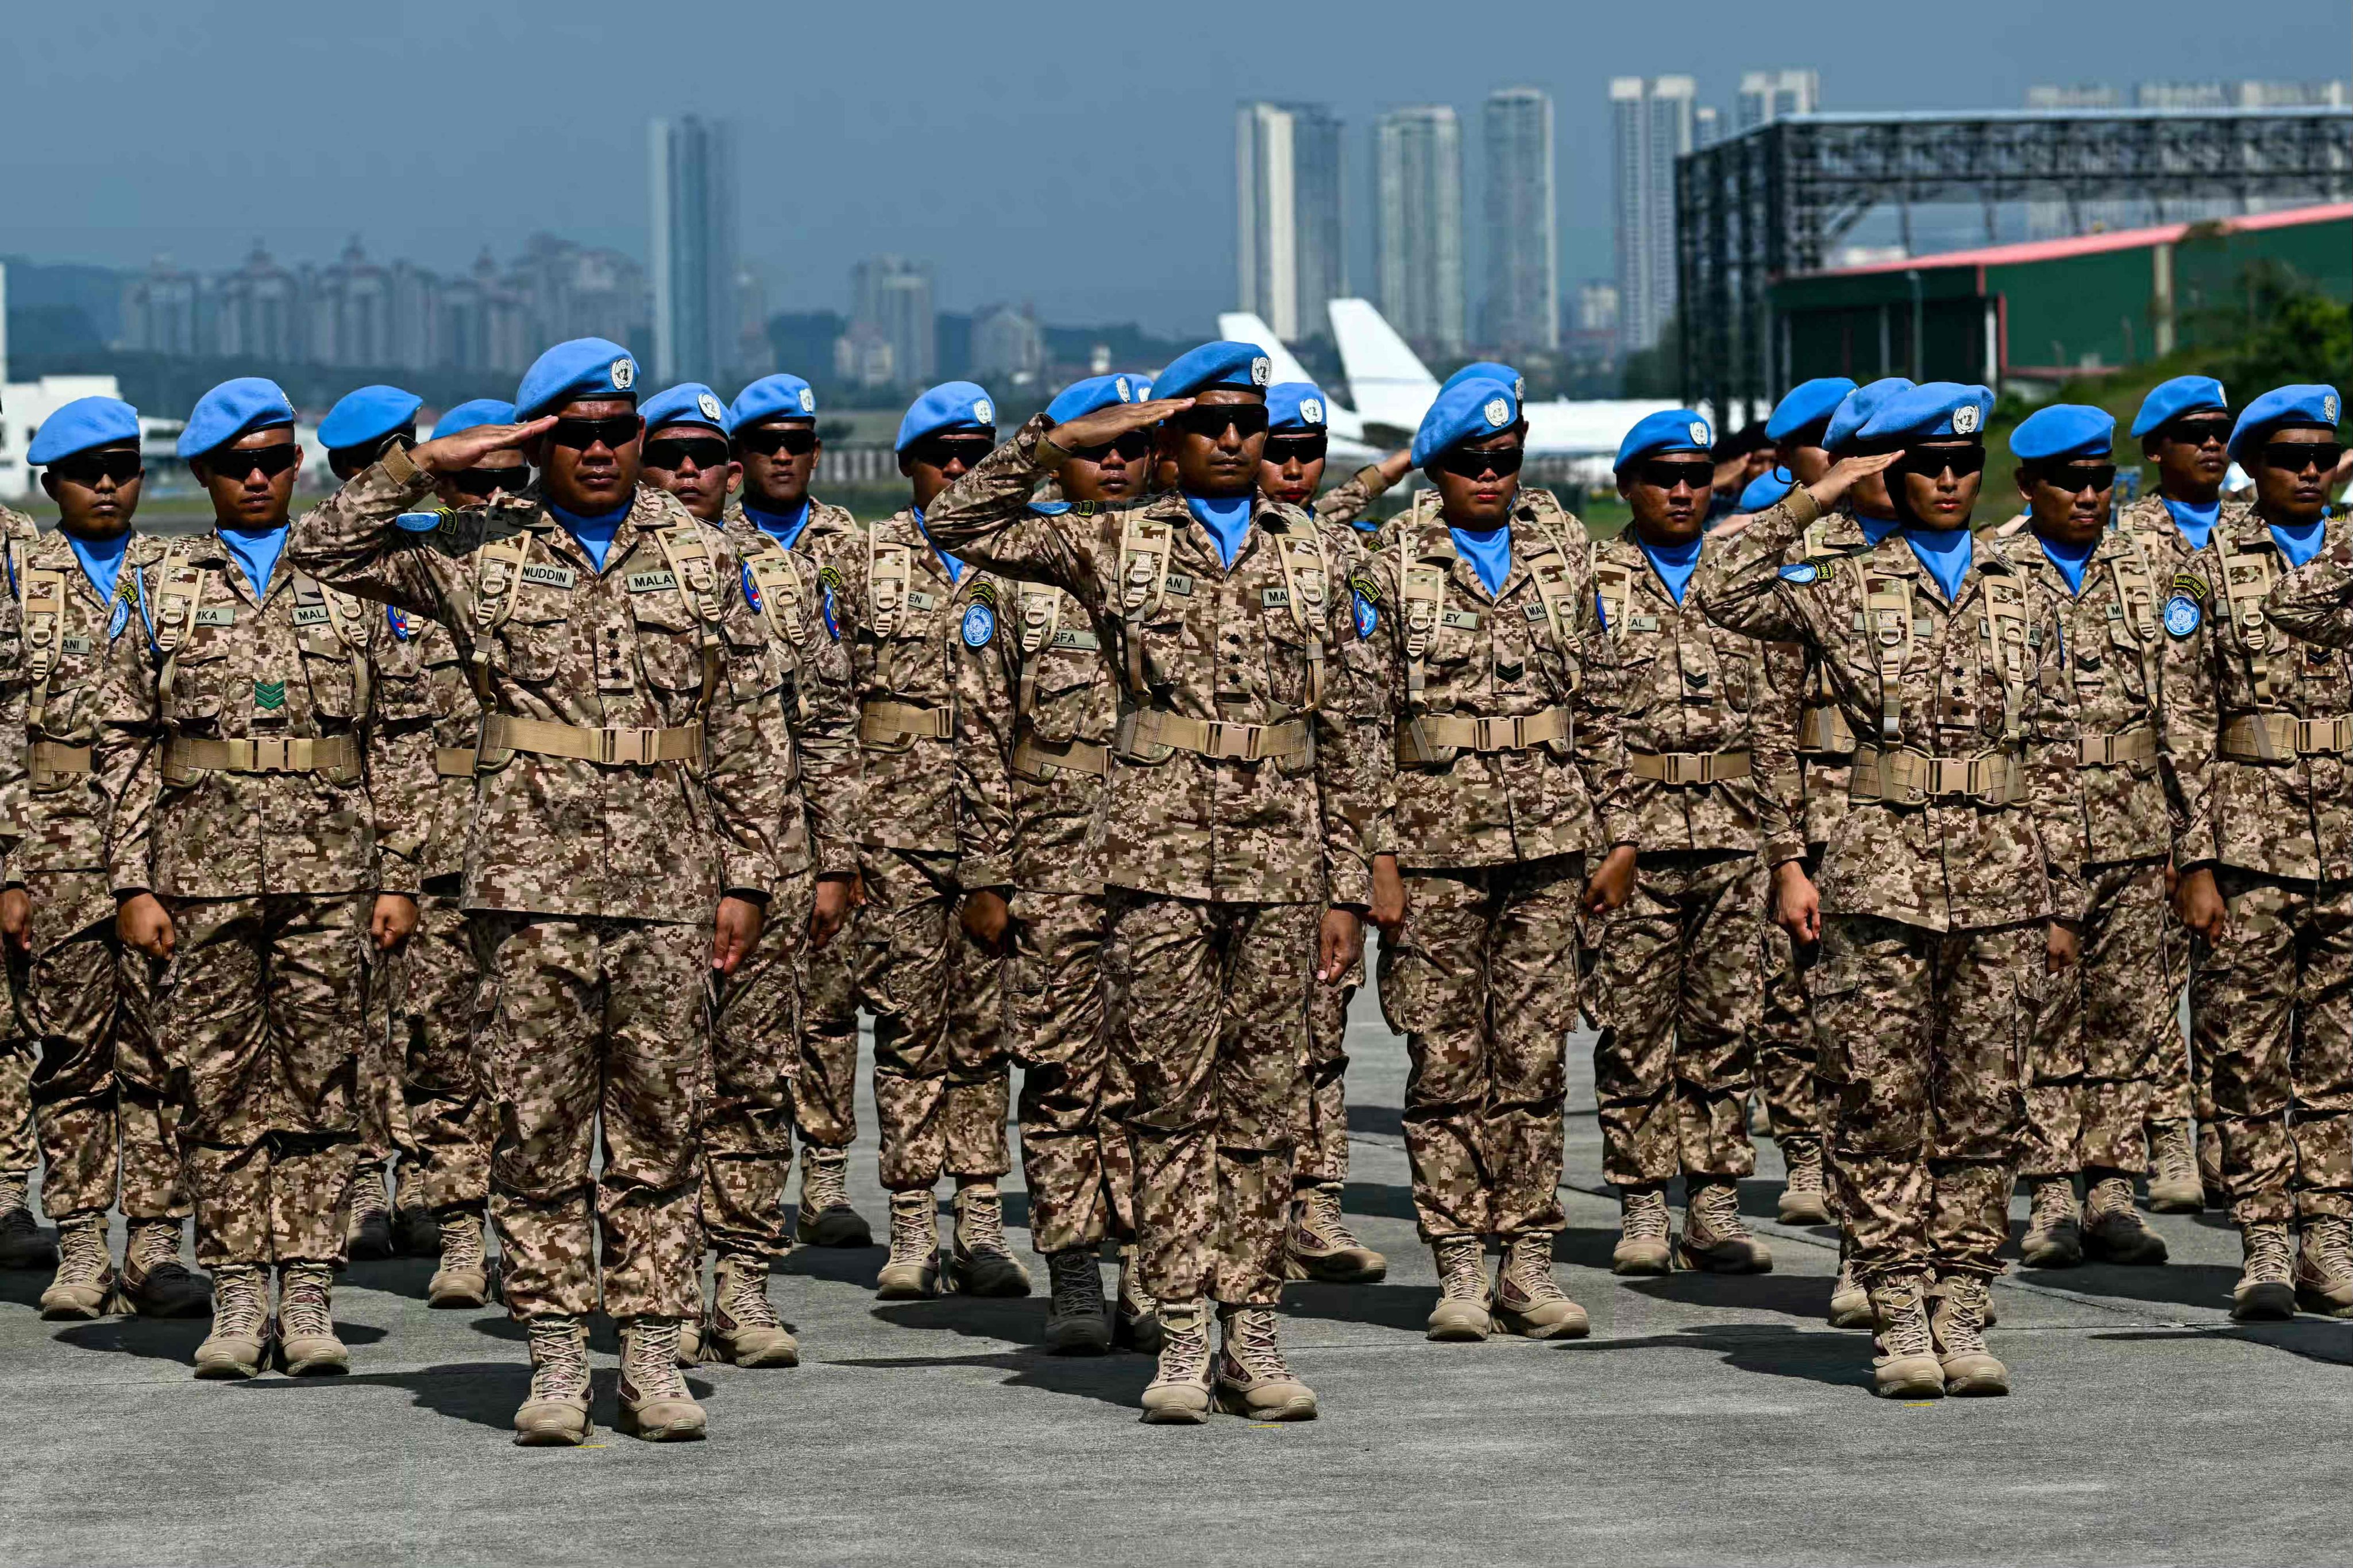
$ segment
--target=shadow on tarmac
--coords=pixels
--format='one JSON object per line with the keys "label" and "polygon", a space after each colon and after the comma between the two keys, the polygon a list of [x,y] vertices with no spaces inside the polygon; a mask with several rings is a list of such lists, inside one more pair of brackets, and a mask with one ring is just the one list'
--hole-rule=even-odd
{"label": "shadow on tarmac", "polygon": [[[87,1350],[129,1354],[143,1358],[192,1363],[195,1349],[210,1331],[210,1316],[177,1319],[157,1319],[132,1316],[117,1316],[64,1326],[53,1337],[59,1342]],[[387,1330],[338,1319],[335,1324],[336,1335],[348,1346],[375,1344],[387,1338]]]}
{"label": "shadow on tarmac", "polygon": [[[417,1408],[511,1434],[515,1412],[529,1393],[531,1369],[527,1363],[476,1362],[441,1364],[402,1373],[362,1373],[323,1378],[264,1377],[234,1385],[241,1394],[301,1393],[315,1386],[377,1386],[408,1392]],[[597,1369],[592,1372],[591,1418],[599,1428],[610,1431],[617,1421],[617,1369]],[[698,1402],[711,1398],[715,1385],[691,1373],[684,1379],[690,1393]]]}
{"label": "shadow on tarmac", "polygon": [[2286,1322],[2221,1326],[2212,1329],[2153,1329],[2092,1335],[2093,1340],[2106,1342],[2171,1342],[2188,1340],[2224,1338],[2241,1340],[2298,1357],[2332,1365],[2353,1366],[2353,1337],[2341,1321],[2311,1316]]}
{"label": "shadow on tarmac", "polygon": [[1603,1354],[1632,1350],[1668,1349],[1695,1350],[1718,1354],[1725,1365],[1743,1372],[1799,1380],[1841,1388],[1870,1387],[1872,1346],[1866,1335],[1806,1331],[1777,1325],[1705,1326],[1651,1336],[1556,1342],[1565,1354]]}

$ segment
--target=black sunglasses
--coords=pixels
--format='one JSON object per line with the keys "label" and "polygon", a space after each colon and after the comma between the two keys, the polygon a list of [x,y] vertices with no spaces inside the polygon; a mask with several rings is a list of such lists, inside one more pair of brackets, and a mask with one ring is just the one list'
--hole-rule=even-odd
{"label": "black sunglasses", "polygon": [[2104,491],[2113,488],[2117,469],[2115,463],[2073,463],[2044,468],[2038,471],[2036,477],[2039,482],[2050,485],[2069,494],[2080,494],[2084,490]]}
{"label": "black sunglasses", "polygon": [[1910,448],[1892,466],[1896,472],[1931,479],[1938,478],[1948,471],[1957,479],[1982,472],[1986,460],[1986,452],[1982,446],[1973,444],[1966,447],[1917,447]]}
{"label": "black sunglasses", "polygon": [[1672,492],[1680,483],[1696,493],[1713,490],[1715,466],[1712,461],[1647,459],[1639,466],[1638,478],[1641,483]]}
{"label": "black sunglasses", "polygon": [[906,454],[911,460],[944,469],[960,461],[968,468],[976,466],[993,448],[993,439],[986,437],[932,437],[919,440],[909,447]]}
{"label": "black sunglasses", "polygon": [[2168,422],[2162,427],[2161,434],[2168,441],[2201,447],[2208,444],[2227,445],[2234,426],[2227,416],[2216,415],[2204,416],[2189,416]]}
{"label": "black sunglasses", "polygon": [[1459,447],[1440,453],[1432,458],[1430,466],[1463,478],[1475,479],[1489,475],[1499,478],[1512,476],[1520,469],[1525,458],[1525,450],[1520,446],[1493,450]]}
{"label": "black sunglasses", "polygon": [[526,466],[520,465],[504,468],[476,468],[459,471],[450,477],[450,482],[462,492],[473,496],[487,497],[502,489],[510,494],[519,494],[529,483],[531,469]]}
{"label": "black sunglasses", "polygon": [[804,455],[814,450],[818,444],[818,437],[813,426],[769,426],[755,427],[738,433],[734,443],[742,450],[765,457],[774,457],[781,452],[793,456]]}
{"label": "black sunglasses", "polygon": [[1071,449],[1071,458],[1100,463],[1106,457],[1114,452],[1124,460],[1133,462],[1144,458],[1152,447],[1149,432],[1138,430],[1125,432],[1107,442]]}
{"label": "black sunglasses", "polygon": [[677,470],[691,459],[698,469],[706,470],[725,466],[730,459],[730,446],[723,437],[668,438],[648,442],[643,448],[642,460],[645,467],[670,471]]}
{"label": "black sunglasses", "polygon": [[111,479],[118,485],[126,484],[144,473],[141,454],[134,450],[89,451],[73,454],[48,465],[48,471],[65,481],[93,489],[103,479]]}
{"label": "black sunglasses", "polygon": [[297,467],[301,459],[301,450],[298,443],[290,442],[245,449],[221,448],[203,458],[207,468],[214,477],[243,479],[258,469],[267,478],[274,478]]}
{"label": "black sunglasses", "polygon": [[2324,476],[2331,472],[2342,458],[2344,448],[2340,443],[2270,442],[2263,447],[2262,462],[2265,466],[2297,475],[2316,464]]}
{"label": "black sunglasses", "polygon": [[1221,437],[1231,427],[1244,441],[1267,432],[1270,423],[1269,410],[1261,404],[1236,404],[1232,405],[1199,405],[1173,416],[1173,421],[1182,432],[1215,440]]}
{"label": "black sunglasses", "polygon": [[554,445],[583,451],[600,444],[614,451],[638,438],[641,429],[641,420],[635,415],[597,419],[560,417],[548,434]]}
{"label": "black sunglasses", "polygon": [[1263,452],[1262,460],[1279,468],[1294,461],[1303,465],[1324,459],[1328,450],[1328,437],[1323,435],[1271,436]]}

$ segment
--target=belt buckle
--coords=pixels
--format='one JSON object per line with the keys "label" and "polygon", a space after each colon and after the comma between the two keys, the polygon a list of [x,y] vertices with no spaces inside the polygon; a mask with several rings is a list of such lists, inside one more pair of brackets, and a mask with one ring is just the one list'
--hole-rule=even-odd
{"label": "belt buckle", "polygon": [[1496,721],[1490,716],[1479,716],[1472,719],[1472,750],[1482,752],[1496,750],[1494,728]]}
{"label": "belt buckle", "polygon": [[1696,782],[1685,775],[1685,764],[1692,755],[1687,753],[1666,752],[1662,754],[1662,783],[1671,787],[1679,787]]}
{"label": "belt buckle", "polygon": [[599,762],[610,764],[644,765],[652,762],[652,731],[639,728],[607,729],[601,731]]}
{"label": "belt buckle", "polygon": [[290,740],[284,737],[257,737],[250,740],[254,772],[278,772],[290,771]]}

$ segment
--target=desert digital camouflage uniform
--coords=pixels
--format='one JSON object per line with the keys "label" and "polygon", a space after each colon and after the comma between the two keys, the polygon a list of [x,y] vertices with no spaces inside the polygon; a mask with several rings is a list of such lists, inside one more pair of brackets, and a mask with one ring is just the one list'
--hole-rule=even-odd
{"label": "desert digital camouflage uniform", "polygon": [[33,924],[30,953],[10,955],[17,1014],[40,1056],[30,1089],[45,1166],[43,1207],[60,1226],[104,1214],[120,1199],[127,1220],[184,1219],[190,1210],[181,1175],[177,1130],[185,1077],[160,1051],[150,1017],[154,964],[117,940],[105,840],[111,807],[92,762],[110,646],[142,637],[132,574],[152,569],[164,547],[133,535],[111,601],[101,602],[65,535],[55,532],[9,557],[10,579],[27,633],[16,697],[3,710],[24,726],[2,746],[18,770],[4,788],[15,797],[7,814],[22,832],[7,854],[6,880],[27,889]]}
{"label": "desert digital camouflage uniform", "polygon": [[198,1261],[210,1268],[337,1264],[344,1258],[348,1179],[383,1092],[372,1079],[385,1058],[367,1033],[368,925],[375,891],[417,892],[415,861],[378,852],[372,787],[392,766],[373,721],[385,620],[368,604],[318,584],[283,553],[259,597],[215,531],[172,542],[129,582],[138,606],[131,629],[111,643],[93,752],[100,786],[114,804],[105,842],[114,894],[152,890],[172,916],[177,942],[154,999],[153,1022],[164,1058],[186,1072],[187,1098],[179,1130],[195,1215]]}
{"label": "desert digital camouflage uniform", "polygon": [[928,524],[940,547],[1008,577],[1061,587],[1078,603],[1121,691],[1100,840],[1111,915],[1105,953],[1113,1051],[1131,1074],[1140,1273],[1156,1300],[1267,1308],[1279,1300],[1300,1068],[1319,915],[1327,900],[1361,909],[1369,901],[1367,729],[1347,706],[1360,699],[1345,660],[1355,642],[1338,563],[1306,511],[1261,500],[1230,569],[1176,493],[1084,518],[1037,516],[1027,506],[1035,486],[1068,457],[1041,439],[1050,426],[1040,415],[935,501]]}
{"label": "desert digital camouflage uniform", "polygon": [[[431,479],[397,447],[298,522],[288,556],[323,580],[447,626],[483,699],[484,719],[459,901],[476,921],[490,1000],[477,1051],[496,1127],[491,1179],[509,1310],[519,1319],[586,1314],[598,1301],[590,1216],[601,1224],[603,1305],[617,1319],[686,1320],[700,1315],[699,1126],[710,1099],[711,920],[723,893],[762,900],[776,885],[783,742],[762,626],[740,595],[737,561],[718,530],[697,522],[667,493],[640,485],[601,570],[535,497],[460,512],[433,531],[411,533],[396,520],[429,496]],[[592,1136],[601,1120],[605,1164],[592,1194]]]}
{"label": "desert digital camouflage uniform", "polygon": [[1815,658],[1857,745],[1847,808],[1831,831],[1820,874],[1825,943],[1810,992],[1841,1100],[1834,1132],[1840,1197],[1857,1277],[1876,1293],[1926,1286],[1926,1273],[1986,1279],[1998,1275],[2023,1110],[2021,1063],[2044,960],[2045,921],[2084,914],[2082,813],[2074,799],[2075,717],[2055,615],[2030,620],[2026,584],[1997,543],[1982,533],[1953,604],[1899,535],[1817,564],[1784,563],[1819,508],[1802,487],[1758,518],[1721,553],[1704,556],[1687,595],[1723,626],[1761,640],[1800,643]]}
{"label": "desert digital camouflage uniform", "polygon": [[1588,858],[1635,838],[1620,734],[1619,657],[1600,626],[1583,526],[1543,490],[1523,490],[1512,516],[1512,565],[1493,595],[1455,547],[1434,490],[1423,490],[1380,533],[1350,575],[1353,605],[1371,661],[1382,744],[1395,764],[1370,846],[1397,855],[1407,894],[1406,925],[1381,943],[1377,982],[1388,1027],[1406,1036],[1411,1066],[1403,1116],[1418,1226],[1426,1241],[1559,1232],[1565,1038],[1579,1010],[1575,937]]}
{"label": "desert digital camouflage uniform", "polygon": [[[0,1215],[13,1216],[0,1244],[12,1252],[23,1248],[28,1261],[47,1261],[55,1252],[25,1211],[28,1187],[39,1151],[30,1098],[30,1081],[37,1065],[38,1048],[12,1002],[0,1011]],[[22,716],[20,620],[13,586],[0,613],[0,724],[13,733]],[[0,550],[5,550],[10,568],[37,540],[37,528],[31,516],[0,506]],[[12,747],[0,746],[0,796],[23,788],[25,757]],[[0,852],[12,847],[19,831],[20,813],[0,813]],[[18,880],[10,868],[8,879]]]}

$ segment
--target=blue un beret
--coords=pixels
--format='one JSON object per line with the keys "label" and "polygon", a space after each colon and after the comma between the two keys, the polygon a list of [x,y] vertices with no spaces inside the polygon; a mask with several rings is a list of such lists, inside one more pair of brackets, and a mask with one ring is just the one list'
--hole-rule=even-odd
{"label": "blue un beret", "polygon": [[379,384],[363,386],[346,395],[334,405],[317,428],[321,444],[331,450],[355,447],[374,442],[396,432],[413,428],[422,398],[397,387]]}
{"label": "blue un beret", "polygon": [[1440,386],[1441,394],[1468,380],[1478,379],[1500,382],[1511,390],[1515,400],[1525,403],[1525,377],[1514,368],[1500,362],[1482,362],[1468,363],[1451,374]]}
{"label": "blue un beret", "polygon": [[1058,394],[1045,411],[1051,424],[1059,425],[1103,408],[1139,400],[1135,379],[1122,373],[1087,377],[1068,386]]}
{"label": "blue un beret", "polygon": [[516,423],[514,405],[501,399],[479,398],[464,402],[446,411],[431,428],[431,437],[436,439],[480,426]]}
{"label": "blue un beret", "polygon": [[1777,468],[1749,483],[1737,499],[1736,510],[1743,512],[1761,512],[1778,504],[1796,488],[1793,475],[1784,468]]}
{"label": "blue un beret", "polygon": [[2207,375],[2183,375],[2161,383],[2147,395],[2129,430],[2134,438],[2145,437],[2167,423],[2185,414],[2200,411],[2227,412],[2227,395],[2221,382]]}
{"label": "blue un beret", "polygon": [[2030,463],[2059,458],[2106,457],[2113,451],[2114,417],[2102,409],[2084,405],[2056,404],[2036,410],[2014,428],[2009,443],[2013,456],[2021,462]]}
{"label": "blue un beret", "polygon": [[958,430],[983,430],[994,433],[995,409],[987,390],[972,381],[957,381],[940,384],[923,393],[907,411],[899,428],[894,449],[903,452],[911,445],[933,434]]}
{"label": "blue un beret", "polygon": [[1267,395],[1271,430],[1297,433],[1324,431],[1328,428],[1327,401],[1319,387],[1312,382],[1289,382],[1271,386]]}
{"label": "blue un beret", "polygon": [[631,353],[620,344],[600,338],[580,338],[558,344],[541,354],[522,377],[515,398],[518,420],[526,422],[554,412],[575,401],[627,396],[635,401],[634,384],[639,369]]}
{"label": "blue un beret", "polygon": [[1870,383],[1846,395],[1836,407],[1825,430],[1823,446],[1834,453],[1844,449],[1857,438],[1862,427],[1887,399],[1915,385],[1908,378],[1890,377]]}
{"label": "blue un beret", "polygon": [[2341,400],[2335,387],[2325,384],[2286,385],[2265,393],[2250,404],[2239,417],[2229,443],[2229,456],[2244,465],[2246,449],[2264,438],[2280,426],[2321,426],[2334,430],[2341,416]]}
{"label": "blue un beret", "polygon": [[1962,438],[1981,437],[1994,400],[1991,391],[1985,386],[1947,382],[1929,382],[1899,392],[1887,399],[1857,434],[1865,440]]}
{"label": "blue un beret", "polygon": [[726,413],[726,430],[731,436],[742,428],[773,418],[814,419],[817,413],[817,397],[809,384],[798,376],[779,373],[760,378],[743,389]]}
{"label": "blue un beret", "polygon": [[716,394],[706,384],[690,382],[672,386],[647,400],[640,409],[649,433],[667,426],[701,425],[724,436],[727,432],[727,409]]}
{"label": "blue un beret", "polygon": [[1508,384],[1499,381],[1475,379],[1459,383],[1437,395],[1421,421],[1412,443],[1410,459],[1416,467],[1425,466],[1431,458],[1462,442],[1491,437],[1511,428],[1519,418],[1519,401]]}
{"label": "blue un beret", "polygon": [[1255,344],[1233,341],[1219,341],[1201,345],[1177,357],[1153,380],[1154,395],[1163,399],[1187,397],[1203,390],[1217,388],[1265,389],[1271,381],[1270,358]]}
{"label": "blue un beret", "polygon": [[261,377],[239,377],[220,384],[204,395],[194,407],[178,439],[176,452],[184,459],[200,457],[254,430],[295,423],[295,411],[290,398],[276,383]]}
{"label": "blue un beret", "polygon": [[1810,426],[1831,419],[1847,395],[1857,390],[1857,384],[1846,377],[1824,377],[1809,380],[1791,389],[1776,405],[1767,423],[1767,437],[1776,442],[1783,441]]}
{"label": "blue un beret", "polygon": [[54,411],[39,426],[27,449],[26,462],[37,465],[51,463],[93,447],[139,438],[137,410],[121,399],[104,396],[88,396],[70,401]]}
{"label": "blue un beret", "polygon": [[1645,416],[1630,430],[1620,444],[1613,468],[1621,471],[1632,463],[1658,452],[1696,450],[1705,452],[1713,446],[1714,435],[1708,422],[1691,410],[1663,410]]}

